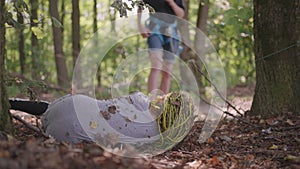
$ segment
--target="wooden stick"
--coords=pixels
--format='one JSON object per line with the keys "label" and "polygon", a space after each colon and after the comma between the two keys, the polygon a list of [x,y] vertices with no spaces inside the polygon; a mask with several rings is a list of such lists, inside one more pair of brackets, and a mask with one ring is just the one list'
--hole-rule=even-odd
{"label": "wooden stick", "polygon": [[216,91],[217,93],[223,101],[225,101],[228,106],[232,108],[241,116],[243,116],[243,114],[234,106],[223,96],[215,85],[216,84],[212,83],[212,81],[199,69],[194,61],[190,61],[192,64],[205,79],[207,81],[211,84]]}
{"label": "wooden stick", "polygon": [[251,126],[256,128],[260,128],[262,127],[253,124],[245,120],[240,117],[236,116],[231,113],[227,111],[221,110],[223,109],[218,106],[213,104],[212,104],[200,96],[199,96],[203,102],[204,101],[207,105],[208,104],[214,107],[223,112],[223,113],[228,115],[232,117],[237,119],[238,120]]}
{"label": "wooden stick", "polygon": [[49,136],[44,132],[38,128],[34,126],[31,125],[21,118],[20,116],[12,114],[12,117],[17,120],[21,122],[23,124],[28,128],[34,131],[35,132],[36,132],[46,138],[49,138]]}

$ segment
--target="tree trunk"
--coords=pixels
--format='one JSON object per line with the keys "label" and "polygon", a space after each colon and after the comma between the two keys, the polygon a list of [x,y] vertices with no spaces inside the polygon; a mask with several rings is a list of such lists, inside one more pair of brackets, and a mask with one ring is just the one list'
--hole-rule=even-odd
{"label": "tree trunk", "polygon": [[116,32],[116,21],[115,23],[116,18],[117,10],[111,8],[111,5],[113,0],[109,0],[108,9],[109,9],[108,12],[111,25],[111,31],[114,35]]}
{"label": "tree trunk", "polygon": [[[62,0],[61,5],[61,17],[60,21],[62,25],[61,29],[62,35],[64,34],[64,26],[65,12],[65,2],[66,1]],[[62,37],[62,47],[64,43],[64,37],[63,35]]]}
{"label": "tree trunk", "polygon": [[[207,34],[206,33],[206,29],[208,17],[209,5],[209,0],[200,0],[199,3],[197,18],[197,28],[201,30],[204,33],[202,34],[201,32],[199,35],[198,31],[196,32],[194,44],[195,49],[198,54],[200,54],[201,57],[203,57],[204,46],[201,46],[205,44],[205,38],[203,34]],[[199,70],[202,70],[202,62],[200,58],[199,57],[195,57],[196,70],[194,70],[195,76],[200,78],[197,78],[197,82],[200,88],[204,87],[203,86],[202,81],[202,76]]]}
{"label": "tree trunk", "polygon": [[[201,0],[199,3],[197,18],[197,28],[201,30],[205,35],[206,33],[208,16],[209,6],[209,0]],[[197,35],[195,36],[199,36],[201,35]]]}
{"label": "tree trunk", "polygon": [[[180,33],[181,39],[181,40],[183,43],[183,50],[181,54],[180,53],[180,58],[185,62],[186,62],[192,59],[191,50],[189,47],[193,45],[192,44],[190,37],[190,32],[188,24],[184,23],[188,21],[189,21],[189,6],[190,2],[189,0],[185,0],[184,2],[183,0],[185,12],[183,23],[180,23],[181,20],[179,20],[178,25],[178,29]],[[191,86],[192,84],[191,78],[188,76],[186,76],[186,67],[184,64],[180,64],[180,75],[182,80],[185,84],[187,86]]]}
{"label": "tree trunk", "polygon": [[254,98],[250,113],[250,114],[255,115],[259,114],[265,117],[275,116],[289,111],[300,114],[300,57],[299,53],[300,49],[299,41],[300,37],[300,0],[290,0],[286,1],[278,0],[254,0],[254,27],[256,70],[256,85]]}
{"label": "tree trunk", "polygon": [[[94,37],[93,37],[95,41],[95,44],[94,44],[96,48],[98,45],[98,27],[97,22],[98,24],[97,15],[98,15],[97,8],[97,0],[94,0],[93,9],[93,25]],[[97,87],[101,87],[101,64],[100,62],[98,67],[97,74]]]}
{"label": "tree trunk", "polygon": [[[191,46],[191,43],[189,29],[188,24],[183,24],[179,23],[178,26],[178,27],[182,40],[186,45],[182,46],[184,47],[182,52],[181,54],[181,58],[185,61],[189,60],[190,58],[189,51],[190,49],[186,46]],[[185,11],[184,20],[188,21],[189,19],[189,5],[190,1],[188,0],[184,1],[183,1],[185,9]],[[185,72],[181,72],[184,74],[185,74]]]}
{"label": "tree trunk", "polygon": [[0,131],[11,132],[12,132],[13,126],[12,128],[12,123],[9,111],[8,99],[7,96],[5,84],[5,59],[6,55],[5,44],[5,31],[6,33],[5,26],[5,22],[6,22],[5,18],[6,10],[5,6],[5,2],[6,1],[2,0],[0,2]]}
{"label": "tree trunk", "polygon": [[[19,38],[18,41],[19,58],[20,60],[20,72],[23,76],[25,73],[25,60],[24,45],[25,45],[24,38],[24,28],[19,28],[21,29],[17,29],[17,33]],[[18,10],[17,11],[17,19],[18,23],[23,24],[24,24],[24,21],[22,13]]]}
{"label": "tree trunk", "polygon": [[[62,36],[63,36],[60,28],[55,26],[55,25],[52,20],[52,22],[53,36],[54,40],[55,60],[57,73],[57,77],[58,83],[60,86],[68,86],[70,85],[67,70],[66,62],[63,50],[62,41]],[[51,17],[53,17],[59,20],[58,7],[57,0],[49,0],[50,13]]]}
{"label": "tree trunk", "polygon": [[72,0],[72,49],[73,61],[73,65],[75,65],[75,64],[80,52],[80,17],[79,4],[79,0]]}
{"label": "tree trunk", "polygon": [[[37,80],[41,78],[39,78],[40,65],[37,63],[41,62],[39,61],[38,44],[38,40],[35,34],[32,31],[31,36],[31,53],[32,63],[31,74],[32,78]],[[31,9],[30,12],[31,12],[30,17],[30,22],[31,28],[37,26],[37,23],[34,21],[38,20],[38,16],[37,12],[38,6],[38,0],[30,0]]]}

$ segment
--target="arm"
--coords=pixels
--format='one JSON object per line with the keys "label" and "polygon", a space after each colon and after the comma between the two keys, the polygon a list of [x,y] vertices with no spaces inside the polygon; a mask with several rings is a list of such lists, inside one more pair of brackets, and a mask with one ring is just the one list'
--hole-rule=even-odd
{"label": "arm", "polygon": [[166,1],[170,6],[173,10],[177,17],[182,18],[183,18],[185,13],[184,14],[184,9],[183,9],[176,4],[174,0],[166,0]]}
{"label": "arm", "polygon": [[141,19],[142,13],[141,15],[142,10],[140,7],[138,10],[138,15],[137,13],[138,17],[138,26],[139,30],[141,33],[142,37],[146,38],[150,36],[150,31],[141,23]]}

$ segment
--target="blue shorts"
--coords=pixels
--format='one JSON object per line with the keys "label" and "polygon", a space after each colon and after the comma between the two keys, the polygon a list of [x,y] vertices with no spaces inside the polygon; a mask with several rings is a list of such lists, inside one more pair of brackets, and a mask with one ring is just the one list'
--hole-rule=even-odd
{"label": "blue shorts", "polygon": [[[178,50],[178,40],[173,38],[168,37],[164,35],[151,34],[148,38],[147,41],[149,49],[150,50],[159,50],[163,49],[163,60],[171,63],[175,63],[175,56]],[[162,36],[164,40],[164,42],[163,43],[159,36]],[[172,43],[173,45],[170,44]],[[173,51],[172,49],[173,47]]]}

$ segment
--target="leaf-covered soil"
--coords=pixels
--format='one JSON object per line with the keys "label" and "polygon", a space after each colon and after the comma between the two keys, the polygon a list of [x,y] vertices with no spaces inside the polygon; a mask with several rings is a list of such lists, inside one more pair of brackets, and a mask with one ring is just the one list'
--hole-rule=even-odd
{"label": "leaf-covered soil", "polygon": [[[107,152],[103,150],[98,146],[92,143],[85,143],[75,144],[56,142],[55,140],[45,138],[38,133],[31,130],[23,124],[15,120],[16,134],[14,138],[3,134],[0,137],[0,168],[3,169],[9,168],[13,169],[18,168],[53,168],[57,169],[72,168],[99,168],[107,169],[128,168],[149,169],[172,168],[228,168],[232,169],[251,168],[257,169],[274,168],[300,168],[300,115],[296,116],[291,113],[286,113],[284,116],[267,119],[262,119],[259,117],[243,117],[242,120],[250,123],[241,122],[235,118],[224,117],[213,134],[206,143],[200,144],[198,142],[199,133],[203,127],[203,122],[196,122],[189,134],[184,140],[171,150],[155,157],[135,159],[121,157]],[[36,126],[36,117],[16,112],[31,125]]]}

